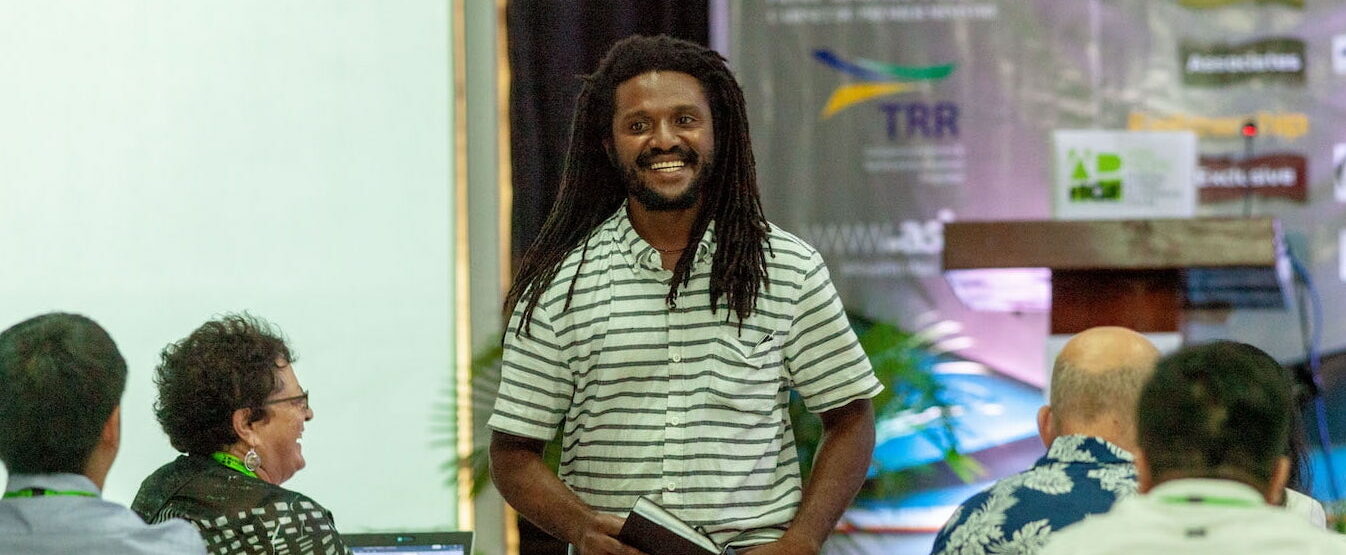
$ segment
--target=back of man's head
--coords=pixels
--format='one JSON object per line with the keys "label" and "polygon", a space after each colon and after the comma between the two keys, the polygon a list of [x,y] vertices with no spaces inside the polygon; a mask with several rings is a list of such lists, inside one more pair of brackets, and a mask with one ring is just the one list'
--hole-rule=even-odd
{"label": "back of man's head", "polygon": [[98,324],[84,316],[62,313],[52,313],[31,318],[0,333],[0,458],[12,473],[84,473],[89,459],[113,410],[118,406],[126,381],[126,364],[112,339]]}
{"label": "back of man's head", "polygon": [[1055,362],[1051,379],[1050,400],[1050,424],[1054,433],[1043,435],[1052,437],[1068,434],[1081,434],[1101,437],[1125,448],[1131,448],[1134,443],[1135,406],[1141,390],[1149,378],[1160,353],[1149,340],[1137,332],[1121,327],[1096,327],[1077,334],[1063,348]]}
{"label": "back of man's head", "polygon": [[1225,478],[1247,482],[1265,492],[1272,484],[1287,448],[1292,416],[1290,380],[1284,368],[1263,351],[1246,344],[1223,341],[1186,348],[1161,360],[1152,379],[1143,390],[1139,403],[1138,418],[1139,442],[1148,466],[1149,482],[1155,484],[1171,479],[1187,477]]}

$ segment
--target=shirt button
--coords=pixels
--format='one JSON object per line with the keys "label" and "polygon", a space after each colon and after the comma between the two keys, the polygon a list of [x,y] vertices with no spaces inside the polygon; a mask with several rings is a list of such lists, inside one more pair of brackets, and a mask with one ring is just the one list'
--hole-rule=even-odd
{"label": "shirt button", "polygon": [[676,490],[675,485],[674,483],[670,481],[665,484],[665,489],[671,492]]}
{"label": "shirt button", "polygon": [[670,424],[674,426],[676,426],[680,425],[681,421],[678,417],[674,417],[670,419]]}
{"label": "shirt button", "polygon": [[671,358],[672,362],[676,363],[680,363],[682,359],[681,355],[677,353],[674,353]]}

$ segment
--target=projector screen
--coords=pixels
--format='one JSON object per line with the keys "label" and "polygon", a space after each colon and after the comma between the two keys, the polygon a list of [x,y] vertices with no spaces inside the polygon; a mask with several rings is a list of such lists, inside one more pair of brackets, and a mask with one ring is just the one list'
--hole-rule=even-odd
{"label": "projector screen", "polygon": [[86,314],[107,328],[129,362],[121,450],[104,489],[106,498],[129,505],[145,475],[177,456],[153,417],[153,370],[161,349],[219,313],[246,311],[277,324],[298,356],[294,367],[316,413],[302,440],[308,466],[283,486],[309,495],[333,512],[343,532],[454,528],[457,521],[455,491],[441,465],[450,460],[453,419],[452,85],[449,1],[374,2],[342,0],[268,1],[30,0],[0,6],[0,57],[6,74],[0,100],[0,328],[55,309]]}

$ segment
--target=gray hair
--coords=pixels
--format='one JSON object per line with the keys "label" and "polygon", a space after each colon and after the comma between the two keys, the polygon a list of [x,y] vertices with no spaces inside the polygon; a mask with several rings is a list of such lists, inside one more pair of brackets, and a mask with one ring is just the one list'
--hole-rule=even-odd
{"label": "gray hair", "polygon": [[1057,421],[1066,420],[1081,422],[1093,421],[1108,416],[1114,416],[1129,429],[1134,429],[1136,408],[1140,393],[1153,373],[1153,366],[1149,364],[1137,364],[1138,361],[1120,361],[1114,366],[1089,368],[1076,365],[1065,357],[1058,357],[1053,368],[1049,401],[1053,409],[1053,416]]}

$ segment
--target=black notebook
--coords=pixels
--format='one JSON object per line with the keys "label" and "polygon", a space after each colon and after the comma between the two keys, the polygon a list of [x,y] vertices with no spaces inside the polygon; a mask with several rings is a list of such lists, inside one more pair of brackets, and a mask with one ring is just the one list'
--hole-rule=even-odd
{"label": "black notebook", "polygon": [[661,506],[645,497],[641,497],[637,501],[626,519],[617,539],[650,555],[735,555],[734,550],[730,547],[721,548],[705,534],[683,521]]}

